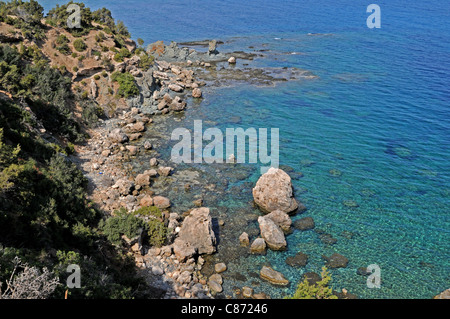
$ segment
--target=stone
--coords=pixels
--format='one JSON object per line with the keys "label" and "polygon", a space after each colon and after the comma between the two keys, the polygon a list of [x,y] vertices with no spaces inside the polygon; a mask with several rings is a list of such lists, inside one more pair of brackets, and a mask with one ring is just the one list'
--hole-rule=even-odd
{"label": "stone", "polygon": [[201,89],[197,88],[194,88],[192,92],[192,97],[196,98],[200,98],[202,97],[202,93]]}
{"label": "stone", "polygon": [[145,141],[143,147],[144,145],[144,149],[147,150],[151,150],[152,148],[152,143],[149,141]]}
{"label": "stone", "polygon": [[286,286],[289,284],[289,280],[286,279],[280,272],[276,271],[270,267],[265,266],[264,265],[260,271],[260,275],[261,279],[265,280],[275,285]]}
{"label": "stone", "polygon": [[219,263],[215,264],[215,270],[217,273],[221,273],[227,270],[227,267],[225,263]]}
{"label": "stone", "polygon": [[218,53],[217,48],[217,41],[215,40],[213,40],[209,42],[208,47],[208,54],[210,55],[214,55]]}
{"label": "stone", "polygon": [[231,64],[236,64],[236,58],[235,57],[231,57],[228,59],[228,63]]}
{"label": "stone", "polygon": [[134,156],[135,155],[138,153],[139,148],[136,146],[132,145],[128,145],[124,147],[129,151],[130,155]]}
{"label": "stone", "polygon": [[[219,293],[223,291],[222,284],[222,278],[220,275],[214,274],[216,275],[213,275],[209,278],[208,283],[209,288],[215,293]],[[218,277],[216,276],[220,276],[220,278]]]}
{"label": "stone", "polygon": [[150,161],[150,166],[151,166],[153,167],[158,165],[158,160],[155,158],[151,158]]}
{"label": "stone", "polygon": [[203,204],[203,200],[201,198],[196,200],[192,203],[197,207],[201,207]]}
{"label": "stone", "polygon": [[293,212],[298,208],[298,204],[293,195],[293,191],[291,179],[288,174],[281,169],[274,168],[270,168],[267,172],[260,177],[252,191],[255,203],[265,212],[269,213],[275,210],[280,210],[287,213]]}
{"label": "stone", "polygon": [[138,174],[134,180],[134,183],[138,185],[145,186],[150,186],[150,176],[146,174]]}
{"label": "stone", "polygon": [[253,294],[253,298],[256,299],[271,299],[270,296],[262,292],[261,293],[257,293]]}
{"label": "stone", "polygon": [[119,192],[120,195],[129,195],[131,191],[134,186],[134,183],[126,179],[119,179],[112,187],[112,188],[116,188]]}
{"label": "stone", "polygon": [[155,206],[161,209],[165,209],[170,207],[171,205],[170,201],[168,198],[161,196],[156,196],[153,198],[153,202],[154,206]]}
{"label": "stone", "polygon": [[253,242],[250,248],[250,252],[256,254],[264,254],[266,250],[266,243],[264,239],[262,238],[256,238]]}
{"label": "stone", "polygon": [[268,247],[273,250],[284,250],[287,245],[284,234],[280,227],[278,227],[270,218],[260,216],[258,219],[259,226],[260,228],[261,236],[265,241]]}
{"label": "stone", "polygon": [[134,141],[137,140],[142,137],[142,133],[132,133],[134,134],[130,134],[129,137],[130,141]]}
{"label": "stone", "polygon": [[179,236],[175,239],[173,248],[176,256],[180,261],[182,261],[195,255],[196,254],[213,254],[216,250],[216,238],[212,228],[212,220],[209,208],[201,207],[192,210],[189,215],[185,217],[179,232]]}
{"label": "stone", "polygon": [[335,253],[330,256],[331,257],[321,256],[327,261],[326,266],[326,267],[330,269],[339,268],[343,268],[347,267],[349,260],[344,256],[337,253]]}
{"label": "stone", "polygon": [[285,232],[289,232],[291,227],[292,221],[288,214],[280,210],[276,210],[265,216],[265,218],[269,218],[270,219]]}
{"label": "stone", "polygon": [[154,275],[158,275],[160,276],[164,274],[164,270],[161,267],[157,266],[153,266],[152,268],[152,272]]}
{"label": "stone", "polygon": [[129,139],[127,135],[119,128],[112,131],[109,136],[113,143],[124,143],[128,141]]}
{"label": "stone", "polygon": [[253,289],[249,287],[246,286],[242,288],[242,296],[245,298],[252,298],[253,296]]}
{"label": "stone", "polygon": [[171,173],[173,169],[172,167],[159,167],[157,171],[160,176],[169,176]]}
{"label": "stone", "polygon": [[242,246],[248,246],[250,243],[249,239],[249,235],[245,232],[244,232],[240,235],[239,239],[241,247]]}
{"label": "stone", "polygon": [[314,272],[310,272],[303,274],[302,279],[303,282],[306,279],[309,285],[314,285],[318,282],[322,280],[321,276],[318,274]]}
{"label": "stone", "polygon": [[143,197],[140,201],[140,205],[143,207],[152,206],[153,204],[153,198],[147,195]]}
{"label": "stone", "polygon": [[223,277],[219,274],[214,274],[209,277],[209,281],[214,281],[222,285],[223,283]]}
{"label": "stone", "polygon": [[167,87],[171,90],[175,92],[181,92],[183,91],[183,87],[177,84],[171,84]]}
{"label": "stone", "polygon": [[287,257],[285,261],[286,263],[287,264],[292,267],[302,267],[306,266],[308,260],[308,256],[306,254],[299,252],[294,256]]}
{"label": "stone", "polygon": [[95,79],[91,79],[90,87],[92,99],[93,98],[95,99],[97,96],[97,86],[95,81],[93,80]]}
{"label": "stone", "polygon": [[444,291],[438,295],[437,295],[432,299],[448,299],[446,300],[450,299],[450,289],[448,289]]}
{"label": "stone", "polygon": [[176,96],[173,100],[169,107],[170,110],[175,111],[181,111],[185,109],[186,107],[186,102],[182,100],[179,96]]}
{"label": "stone", "polygon": [[312,217],[305,217],[301,219],[294,222],[294,226],[295,228],[303,231],[312,229],[315,227],[315,223]]}

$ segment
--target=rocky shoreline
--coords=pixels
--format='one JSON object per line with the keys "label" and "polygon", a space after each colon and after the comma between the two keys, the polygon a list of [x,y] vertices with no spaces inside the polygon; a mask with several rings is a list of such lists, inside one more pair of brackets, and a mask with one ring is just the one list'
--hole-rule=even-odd
{"label": "rocky shoreline", "polygon": [[[220,294],[222,298],[234,298],[230,294],[223,295],[223,274],[227,269],[227,265],[221,262],[210,265],[206,276],[202,271],[205,266],[205,256],[216,253],[218,242],[213,228],[223,226],[224,220],[219,220],[217,225],[213,225],[209,208],[205,207],[201,197],[193,202],[191,208],[182,214],[171,211],[172,202],[165,194],[156,192],[154,186],[167,183],[173,174],[196,174],[190,171],[177,172],[158,152],[159,144],[144,138],[147,130],[151,129],[160,115],[170,115],[163,118],[162,123],[177,119],[169,114],[181,113],[187,106],[187,99],[202,99],[202,86],[222,86],[232,83],[244,82],[256,85],[273,85],[277,82],[306,78],[316,78],[310,72],[293,69],[278,69],[271,73],[265,70],[235,67],[237,55],[240,59],[254,59],[254,54],[239,53],[224,54],[217,52],[217,42],[209,41],[207,52],[201,53],[192,49],[180,48],[175,42],[166,47],[161,41],[150,45],[146,48],[149,54],[159,54],[153,66],[146,71],[139,69],[139,57],[135,56],[116,65],[115,69],[129,72],[134,76],[140,92],[138,97],[130,98],[116,113],[89,132],[91,137],[87,144],[77,147],[77,154],[71,159],[78,163],[90,182],[91,198],[101,210],[109,214],[122,207],[131,212],[146,206],[158,207],[169,230],[167,244],[159,248],[142,246],[140,238],[130,239],[124,238],[140,272],[150,285],[161,291],[161,298],[214,298]],[[292,221],[287,213],[302,212],[307,208],[293,197],[291,178],[281,169],[272,169],[259,179],[253,190],[253,197],[256,204],[267,216],[255,216],[259,225],[259,236],[251,242],[245,228],[235,244],[250,254],[265,254],[266,249],[279,250],[286,249],[285,235],[291,231]],[[267,265],[260,269],[259,278],[274,285],[285,286],[290,283],[282,274]],[[234,289],[233,293],[236,298],[251,298],[262,299],[271,297],[263,292],[255,292],[252,287],[244,286]],[[132,163],[143,154],[150,159],[144,172],[137,174]],[[195,178],[187,178],[183,191],[189,191],[192,183],[204,184],[204,188],[215,187]],[[91,96],[101,101],[97,92],[102,91],[92,83]],[[290,262],[294,265],[306,264],[301,254]],[[301,225],[305,230],[315,227],[310,225]],[[251,236],[258,235],[253,230]],[[288,77],[279,76],[289,73]]]}

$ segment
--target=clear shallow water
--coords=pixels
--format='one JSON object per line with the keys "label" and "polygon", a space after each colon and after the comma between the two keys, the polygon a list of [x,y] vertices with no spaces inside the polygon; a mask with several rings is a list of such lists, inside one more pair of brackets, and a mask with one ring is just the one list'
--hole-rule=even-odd
{"label": "clear shallow water", "polygon": [[[296,283],[306,271],[319,271],[324,262],[321,256],[337,252],[349,258],[348,268],[332,270],[333,286],[338,289],[345,288],[363,298],[430,298],[450,286],[449,250],[450,246],[450,87],[450,4],[444,1],[433,1],[404,4],[400,1],[377,1],[382,10],[382,29],[370,31],[365,25],[367,4],[344,1],[338,5],[328,1],[210,1],[84,1],[90,8],[109,7],[116,18],[125,21],[134,38],[142,37],[148,44],[159,39],[181,41],[215,38],[227,41],[219,50],[265,50],[264,57],[251,62],[251,66],[297,67],[312,71],[320,79],[279,84],[276,88],[259,88],[248,86],[218,89],[206,92],[204,103],[191,108],[173,126],[192,127],[194,119],[201,119],[219,127],[280,127],[280,163],[303,173],[305,177],[293,181],[297,197],[308,207],[308,211],[294,219],[312,215],[317,227],[339,239],[335,245],[327,246],[321,242],[317,233],[295,231],[287,237],[289,249],[285,252],[270,252],[264,257],[245,256],[229,262],[230,271],[246,273],[247,282],[225,280],[225,289],[252,283],[251,271],[258,272],[262,263],[268,262]],[[247,228],[256,229],[257,225],[253,218],[258,211],[251,207],[251,188],[258,178],[256,166],[233,170],[220,167],[201,167],[205,176],[214,180],[216,169],[231,181],[220,186],[225,193],[206,192],[205,202],[217,217],[229,219],[230,227],[222,230],[220,237],[229,240]],[[356,269],[373,263],[380,265],[382,272],[382,289],[367,289],[364,277],[356,275]],[[294,255],[298,250],[310,255],[309,263],[305,268],[295,269],[285,264],[285,257]],[[184,209],[199,189],[194,189],[192,194],[186,195],[175,191],[171,193],[176,209]],[[274,288],[262,283],[254,290],[265,290],[275,298],[293,292],[295,284],[286,289]],[[348,200],[354,200],[360,206],[352,209],[342,203]],[[340,177],[330,176],[331,168],[343,172]],[[328,36],[308,36],[308,32],[332,34]],[[43,1],[47,10],[57,1]],[[309,166],[301,165],[306,160],[315,162]],[[170,148],[162,149],[163,154],[169,154]]]}

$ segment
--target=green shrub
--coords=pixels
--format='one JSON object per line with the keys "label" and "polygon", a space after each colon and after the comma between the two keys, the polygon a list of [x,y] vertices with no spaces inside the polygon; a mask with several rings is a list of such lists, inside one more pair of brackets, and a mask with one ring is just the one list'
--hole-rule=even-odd
{"label": "green shrub", "polygon": [[123,62],[124,60],[124,58],[128,58],[132,56],[131,55],[130,51],[126,48],[121,48],[119,52],[116,55],[115,53],[114,60],[117,62]]}
{"label": "green shrub", "polygon": [[124,207],[119,210],[114,212],[114,216],[100,222],[99,227],[110,242],[116,245],[120,246],[122,242],[122,235],[126,235],[127,237],[131,239],[138,235],[139,235],[139,231],[145,227],[145,222],[141,219],[136,217],[132,214],[128,214]]}
{"label": "green shrub", "polygon": [[78,57],[78,54],[75,52],[74,52],[70,55],[74,58]]}
{"label": "green shrub", "polygon": [[313,285],[310,285],[306,277],[305,280],[299,284],[293,296],[286,297],[285,299],[337,299],[337,296],[333,294],[332,288],[328,286],[331,280],[331,276],[324,266],[321,273],[321,280],[317,282]]}
{"label": "green shrub", "polygon": [[100,75],[96,74],[94,77],[95,80],[99,80],[100,79]]}
{"label": "green shrub", "polygon": [[81,52],[85,51],[87,47],[85,43],[82,39],[76,39],[73,43],[74,48],[79,52]]}
{"label": "green shrub", "polygon": [[112,81],[120,83],[119,84],[119,88],[117,94],[121,97],[127,98],[131,96],[135,96],[139,94],[139,89],[136,83],[135,82],[134,78],[131,74],[127,72],[125,73],[121,73],[117,71],[113,73],[111,77]]}
{"label": "green shrub", "polygon": [[150,55],[148,55],[145,53],[144,53],[140,55],[140,58],[139,67],[143,69],[144,70],[148,70],[154,63],[154,56]]}
{"label": "green shrub", "polygon": [[108,73],[106,71],[102,71],[102,74],[101,74],[104,78],[108,77]]}
{"label": "green shrub", "polygon": [[75,72],[79,72],[77,71],[79,70],[77,66],[74,66],[72,70]]}

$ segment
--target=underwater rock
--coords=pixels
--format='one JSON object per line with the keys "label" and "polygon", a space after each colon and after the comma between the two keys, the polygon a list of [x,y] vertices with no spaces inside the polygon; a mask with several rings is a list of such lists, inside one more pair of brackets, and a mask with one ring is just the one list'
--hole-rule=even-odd
{"label": "underwater rock", "polygon": [[315,223],[312,217],[305,217],[301,219],[294,222],[294,226],[295,228],[303,231],[312,229],[315,227]]}
{"label": "underwater rock", "polygon": [[265,240],[262,238],[256,238],[253,242],[250,248],[250,252],[254,254],[265,254],[266,246]]}
{"label": "underwater rock", "polygon": [[286,263],[287,264],[292,267],[302,267],[306,266],[308,259],[308,255],[305,254],[301,252],[299,252],[294,256],[287,257],[285,261]]}
{"label": "underwater rock", "polygon": [[219,263],[215,265],[215,269],[216,273],[221,273],[227,270],[227,267],[225,263]]}
{"label": "underwater rock", "polygon": [[322,233],[324,234],[320,234],[319,239],[320,237],[321,242],[328,245],[332,245],[336,243],[337,241],[337,239],[332,237],[332,235],[327,233]]}
{"label": "underwater rock", "polygon": [[280,169],[270,168],[267,172],[260,177],[252,191],[255,203],[264,211],[269,213],[275,210],[280,210],[287,213],[295,211],[299,206],[293,195],[293,191],[291,179],[287,173]]}
{"label": "underwater rock", "polygon": [[240,235],[239,239],[241,246],[248,246],[250,242],[249,241],[249,237],[247,233],[245,232],[244,232]]}
{"label": "underwater rock", "polygon": [[261,279],[265,280],[275,285],[286,286],[289,284],[289,280],[286,279],[283,275],[283,274],[271,268],[272,267],[263,266],[261,270],[260,271],[260,275]]}
{"label": "underwater rock", "polygon": [[339,177],[343,174],[342,173],[340,170],[336,169],[330,169],[329,172],[330,175],[334,177]]}
{"label": "underwater rock", "polygon": [[327,261],[326,266],[326,267],[330,269],[339,268],[343,268],[347,267],[349,260],[344,256],[337,253],[335,253],[330,256],[331,257],[321,256]]}
{"label": "underwater rock", "polygon": [[359,204],[353,200],[343,200],[343,205],[351,208],[355,208],[359,207]]}
{"label": "underwater rock", "polygon": [[309,272],[302,275],[302,281],[306,279],[310,286],[311,285],[315,285],[316,283],[322,279],[320,275],[314,272]]}

